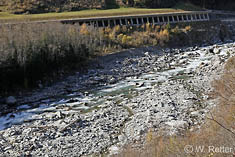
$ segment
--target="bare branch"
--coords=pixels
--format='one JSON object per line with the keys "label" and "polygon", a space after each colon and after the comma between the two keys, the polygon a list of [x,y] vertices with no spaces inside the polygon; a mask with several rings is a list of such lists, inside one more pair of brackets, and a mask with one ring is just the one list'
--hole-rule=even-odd
{"label": "bare branch", "polygon": [[226,127],[215,119],[212,113],[209,111],[209,112],[211,116],[211,118],[207,117],[208,119],[213,121],[223,128],[224,129],[226,130],[235,136],[235,132],[234,132]]}

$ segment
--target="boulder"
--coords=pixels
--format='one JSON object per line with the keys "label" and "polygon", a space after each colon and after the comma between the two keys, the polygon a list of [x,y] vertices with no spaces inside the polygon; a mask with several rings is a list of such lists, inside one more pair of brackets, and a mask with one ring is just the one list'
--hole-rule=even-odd
{"label": "boulder", "polygon": [[216,54],[219,54],[221,50],[218,48],[214,48],[213,52]]}

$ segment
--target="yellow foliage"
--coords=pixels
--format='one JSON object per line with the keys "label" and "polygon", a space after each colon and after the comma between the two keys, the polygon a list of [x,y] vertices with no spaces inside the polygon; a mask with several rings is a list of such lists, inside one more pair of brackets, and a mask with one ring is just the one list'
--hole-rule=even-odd
{"label": "yellow foliage", "polygon": [[169,31],[167,29],[163,29],[165,30],[161,31],[163,36],[167,37],[168,39],[169,35]]}
{"label": "yellow foliage", "polygon": [[119,34],[117,37],[118,40],[121,41],[122,41],[123,35],[124,34]]}
{"label": "yellow foliage", "polygon": [[171,30],[172,33],[176,33],[176,34],[180,33],[180,30],[178,26],[175,27],[175,28]]}
{"label": "yellow foliage", "polygon": [[128,42],[132,40],[132,37],[131,36],[127,36],[127,40]]}
{"label": "yellow foliage", "polygon": [[151,31],[151,25],[152,24],[148,23],[146,25],[146,32],[150,33]]}
{"label": "yellow foliage", "polygon": [[155,30],[155,27],[157,27],[153,24],[151,29],[154,30]]}
{"label": "yellow foliage", "polygon": [[153,139],[153,131],[150,129],[147,134],[146,136],[146,140],[147,142],[151,142]]}
{"label": "yellow foliage", "polygon": [[112,31],[109,35],[109,39],[114,40],[115,40],[115,31]]}
{"label": "yellow foliage", "polygon": [[143,25],[145,24],[141,25],[141,27],[144,31],[145,28],[145,25]]}
{"label": "yellow foliage", "polygon": [[121,29],[119,25],[115,26],[112,30],[111,28],[105,31],[109,32],[109,37],[111,40],[115,40],[117,34],[120,33]]}
{"label": "yellow foliage", "polygon": [[80,34],[85,35],[89,35],[89,32],[86,24],[84,24],[82,26],[81,25]]}
{"label": "yellow foliage", "polygon": [[160,26],[158,24],[155,28],[155,32],[159,32],[160,28]]}
{"label": "yellow foliage", "polygon": [[192,29],[191,26],[186,26],[185,29],[186,32],[191,30]]}
{"label": "yellow foliage", "polygon": [[119,33],[121,30],[120,25],[117,25],[113,28],[116,33]]}
{"label": "yellow foliage", "polygon": [[127,42],[127,35],[123,35],[122,40],[122,44],[126,44]]}
{"label": "yellow foliage", "polygon": [[157,32],[156,37],[158,39],[160,44],[163,46],[165,42],[169,41],[169,39],[170,35],[168,30],[167,29],[163,29],[165,30],[161,30],[158,34]]}
{"label": "yellow foliage", "polygon": [[105,33],[109,34],[110,33],[112,32],[112,29],[108,27],[106,28],[105,29]]}

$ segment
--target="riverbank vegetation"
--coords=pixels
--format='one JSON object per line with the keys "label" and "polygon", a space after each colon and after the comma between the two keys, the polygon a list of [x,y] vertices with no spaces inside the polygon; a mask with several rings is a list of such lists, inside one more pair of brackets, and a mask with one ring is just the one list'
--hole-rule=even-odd
{"label": "riverbank vegetation", "polygon": [[196,38],[200,42],[204,42],[205,38],[196,32],[198,30],[184,24],[177,26],[166,25],[160,26],[146,24],[138,27],[124,26],[117,26],[113,28],[96,28],[92,26],[82,25],[83,26],[71,25],[65,25],[58,23],[49,23],[45,24],[33,24],[5,25],[0,27],[0,76],[1,91],[15,90],[19,87],[29,88],[37,86],[39,81],[47,80],[47,76],[56,76],[62,71],[68,71],[71,69],[79,67],[83,67],[82,65],[93,56],[106,54],[110,52],[114,52],[118,50],[146,46],[161,46],[168,45],[183,46],[190,45],[194,39],[197,44]]}

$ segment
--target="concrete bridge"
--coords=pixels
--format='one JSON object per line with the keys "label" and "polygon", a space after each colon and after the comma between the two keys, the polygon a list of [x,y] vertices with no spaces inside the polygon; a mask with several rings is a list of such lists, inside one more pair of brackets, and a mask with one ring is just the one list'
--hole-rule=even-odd
{"label": "concrete bridge", "polygon": [[194,22],[197,22],[215,20],[219,17],[214,15],[216,14],[211,11],[184,11],[182,12],[165,13],[143,14],[134,15],[114,16],[97,17],[83,18],[64,19],[56,20],[45,20],[29,22],[6,23],[0,23],[0,27],[2,25],[10,25],[25,24],[38,23],[42,23],[59,22],[65,24],[77,24],[81,25],[83,24],[92,25],[96,27],[113,27],[117,25],[124,26],[122,25],[129,26],[140,26],[140,25],[148,23],[156,25],[160,25],[170,23]]}
{"label": "concrete bridge", "polygon": [[159,25],[163,24],[172,23],[189,22],[208,21],[210,20],[209,11],[192,11],[194,12],[189,11],[185,12],[173,13],[167,13],[149,14],[137,15],[117,16],[102,17],[90,18],[69,19],[67,20],[59,20],[64,24],[73,24],[77,23],[80,25],[84,24],[84,23],[88,25],[92,25],[96,27],[112,27],[118,25],[123,25],[136,26],[148,23],[153,24]]}

